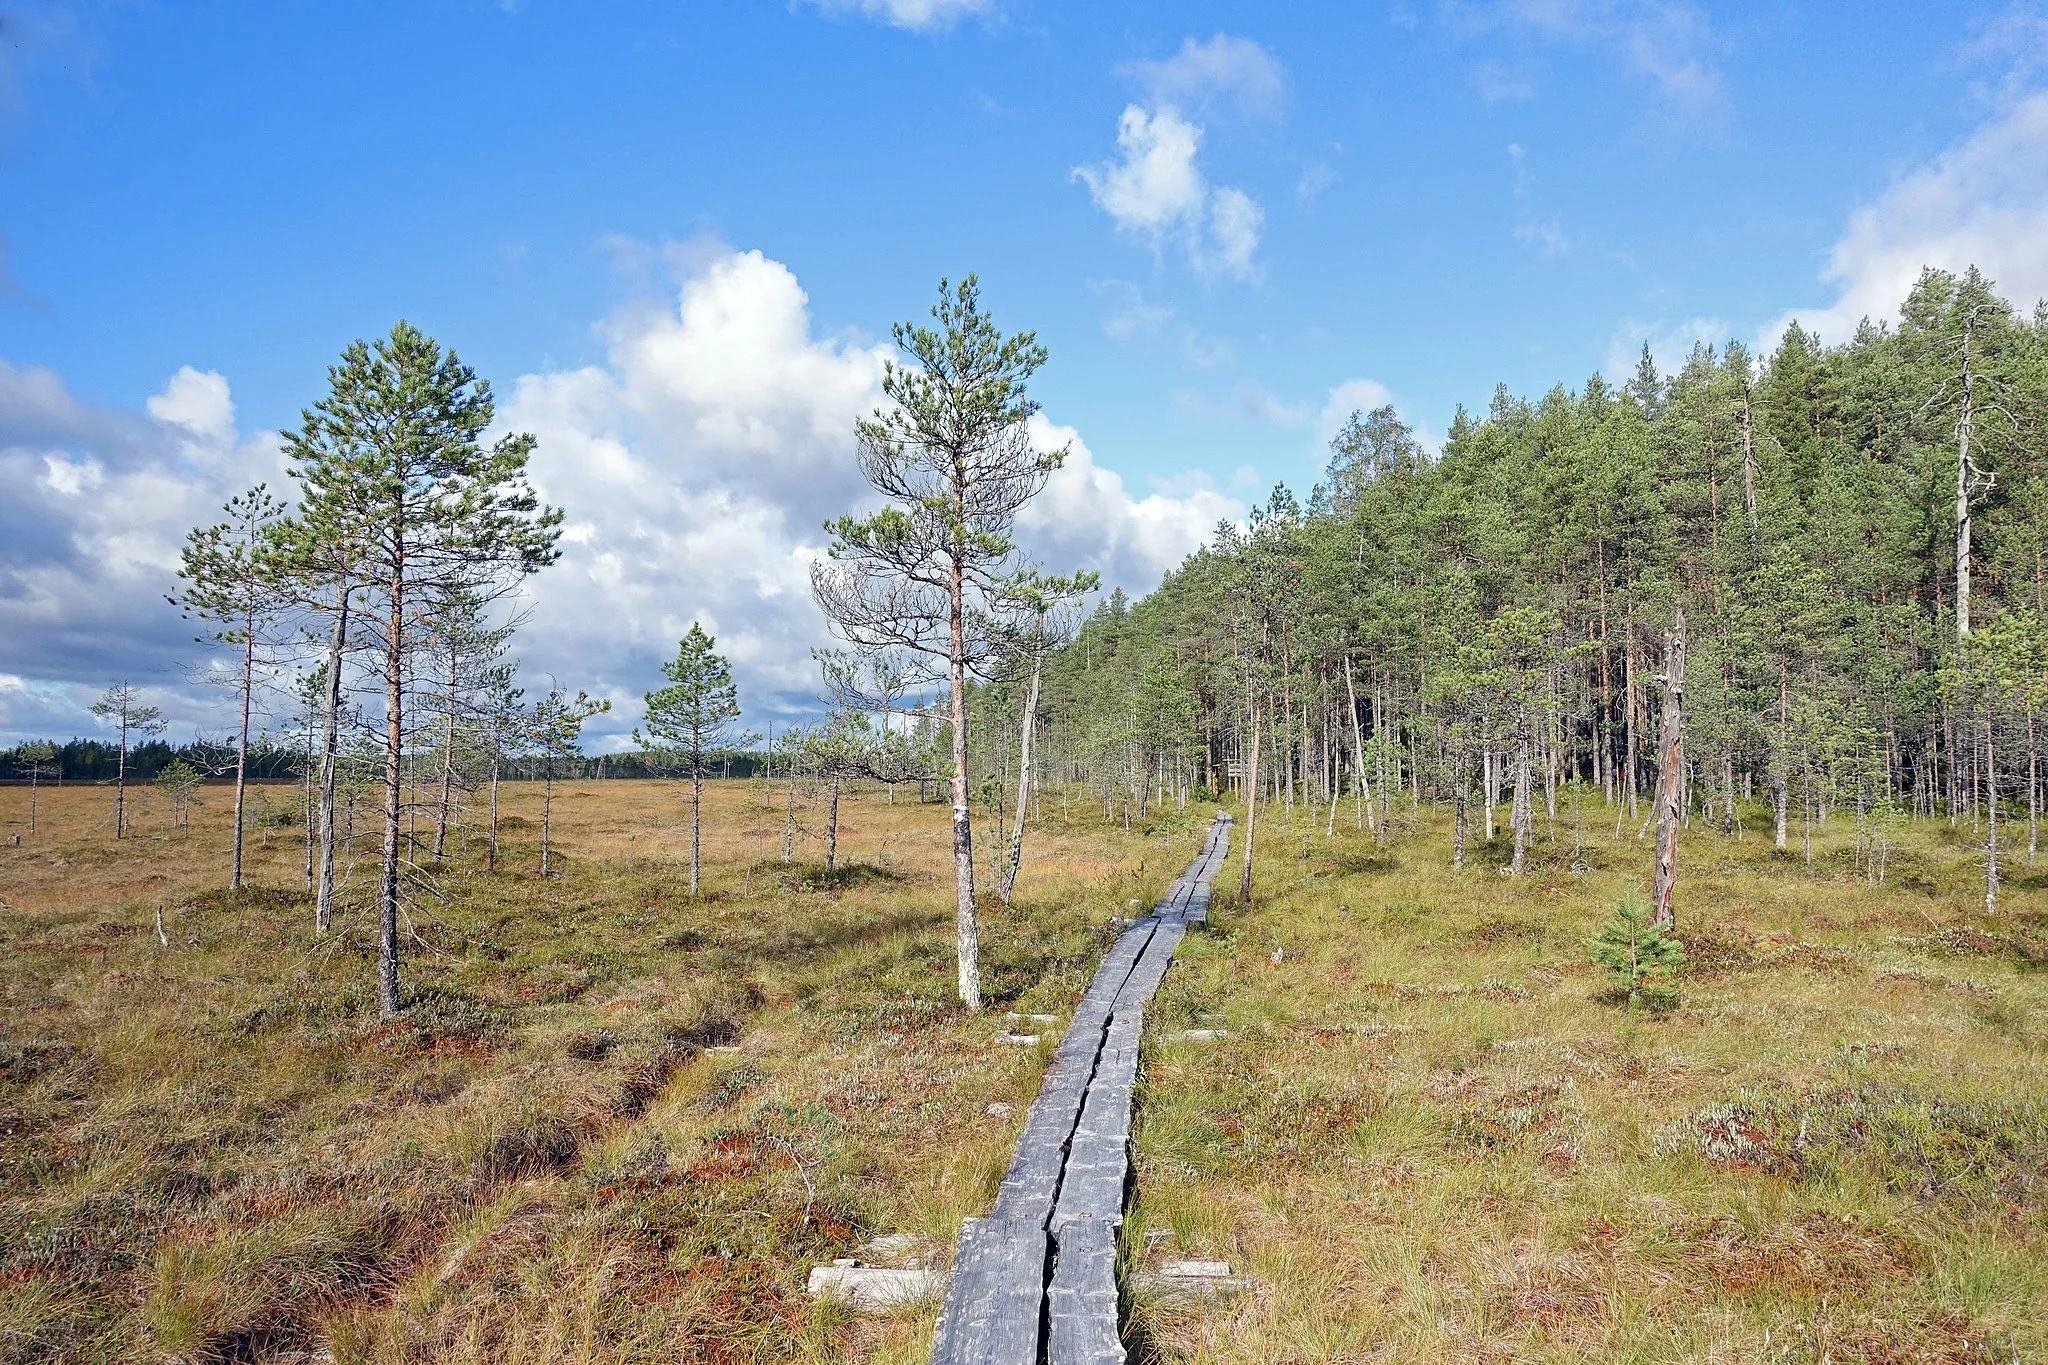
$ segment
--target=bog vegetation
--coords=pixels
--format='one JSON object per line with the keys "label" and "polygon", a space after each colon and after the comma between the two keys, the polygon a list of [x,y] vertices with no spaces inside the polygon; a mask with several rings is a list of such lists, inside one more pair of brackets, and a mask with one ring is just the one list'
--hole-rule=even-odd
{"label": "bog vegetation", "polygon": [[[841,648],[819,651],[820,719],[759,734],[714,636],[694,623],[642,699],[520,669],[517,631],[546,581],[562,519],[527,483],[530,436],[493,442],[490,387],[416,328],[348,348],[287,442],[296,496],[254,488],[192,534],[172,597],[225,665],[231,725],[172,746],[159,697],[117,680],[95,706],[101,740],[23,745],[5,758],[0,1067],[0,1359],[915,1359],[928,1348],[929,1310],[865,1319],[803,1294],[805,1268],[896,1233],[895,1256],[943,1258],[959,1216],[982,1211],[1045,1057],[998,1042],[1005,1012],[1061,1014],[1113,929],[1178,871],[1215,802],[1240,814],[1215,922],[1172,971],[1152,1033],[1127,1260],[1214,1255],[1253,1275],[1236,1299],[1132,1304],[1133,1345],[1157,1359],[2019,1359],[2044,1351],[2048,1087],[2039,1082],[2041,734],[2048,687],[2048,314],[2015,312],[1980,275],[1927,272],[1891,326],[1827,347],[1794,326],[1768,358],[1702,345],[1683,367],[1458,413],[1441,452],[1425,451],[1391,408],[1353,414],[1305,500],[1282,487],[1139,601],[1022,554],[1014,522],[1062,460],[1027,439],[1037,338],[996,328],[972,278],[941,286],[932,326],[902,325],[885,407],[848,436],[882,510],[836,521],[812,588]],[[632,753],[589,756],[585,728],[615,705],[642,713]]]}

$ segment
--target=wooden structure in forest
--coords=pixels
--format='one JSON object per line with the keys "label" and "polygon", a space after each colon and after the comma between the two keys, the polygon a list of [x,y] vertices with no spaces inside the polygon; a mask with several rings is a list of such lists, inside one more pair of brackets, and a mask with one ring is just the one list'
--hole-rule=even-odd
{"label": "wooden structure in forest", "polygon": [[1016,1151],[988,1216],[964,1222],[934,1341],[933,1365],[1120,1365],[1125,1359],[1118,1316],[1117,1241],[1131,1179],[1129,1128],[1144,1010],[1189,925],[1206,921],[1212,881],[1227,852],[1231,817],[1219,813],[1198,856],[1150,914],[1133,922],[1112,946],[1083,995],[1025,1120]]}

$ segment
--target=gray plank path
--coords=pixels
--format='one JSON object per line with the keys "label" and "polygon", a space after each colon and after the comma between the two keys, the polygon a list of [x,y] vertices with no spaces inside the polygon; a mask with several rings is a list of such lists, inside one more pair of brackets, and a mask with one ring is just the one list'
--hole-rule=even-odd
{"label": "gray plank path", "polygon": [[1213,879],[1228,850],[1230,817],[1219,813],[1198,855],[1150,914],[1133,922],[1106,954],[1076,1009],[1026,1119],[990,1215],[964,1222],[934,1341],[933,1365],[1121,1365],[1126,1356],[1121,1344],[1116,1274],[1117,1240],[1131,1183],[1129,1128],[1144,1010],[1189,925],[1206,921]]}

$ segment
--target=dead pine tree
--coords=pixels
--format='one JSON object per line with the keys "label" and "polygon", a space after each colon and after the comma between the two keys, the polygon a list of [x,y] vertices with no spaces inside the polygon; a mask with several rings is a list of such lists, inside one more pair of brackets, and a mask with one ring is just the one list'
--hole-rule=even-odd
{"label": "dead pine tree", "polygon": [[1652,907],[1653,922],[1665,932],[1675,928],[1673,894],[1677,877],[1677,843],[1682,814],[1682,786],[1684,766],[1683,701],[1685,678],[1686,640],[1684,613],[1680,607],[1665,642],[1666,662],[1659,743],[1658,781],[1654,811],[1655,831]]}
{"label": "dead pine tree", "polygon": [[981,989],[969,788],[967,687],[970,675],[983,676],[1002,639],[998,624],[1026,572],[1011,537],[1018,512],[1039,492],[1066,452],[1037,450],[1026,426],[1037,405],[1026,398],[1025,383],[1048,356],[1030,331],[1004,337],[981,307],[977,280],[970,274],[955,288],[942,280],[932,327],[899,323],[892,335],[909,364],[886,368],[883,386],[889,405],[856,425],[857,458],[862,474],[887,504],[871,517],[841,517],[827,526],[833,538],[828,557],[812,566],[813,594],[837,633],[860,651],[902,650],[921,659],[947,684],[950,726],[957,981],[959,996],[969,1009],[980,1009]]}

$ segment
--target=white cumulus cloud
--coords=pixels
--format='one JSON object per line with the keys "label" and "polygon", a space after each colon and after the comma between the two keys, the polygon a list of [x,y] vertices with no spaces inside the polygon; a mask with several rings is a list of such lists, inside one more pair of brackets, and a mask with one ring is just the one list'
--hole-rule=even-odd
{"label": "white cumulus cloud", "polygon": [[[794,272],[756,251],[727,251],[698,261],[669,306],[625,308],[604,325],[610,351],[603,365],[518,379],[500,415],[502,427],[537,434],[532,477],[545,498],[568,510],[563,558],[532,586],[533,615],[519,646],[528,663],[615,699],[610,731],[629,731],[658,664],[693,620],[702,620],[732,659],[753,724],[811,708],[816,679],[808,650],[831,640],[809,594],[808,569],[828,541],[820,520],[870,502],[853,460],[854,421],[882,403],[881,375],[888,348],[820,337]],[[1145,591],[1204,539],[1222,502],[1207,489],[1134,498],[1071,431],[1037,417],[1031,432],[1045,450],[1072,440],[1070,459],[1020,521],[1020,543],[1051,570],[1092,568],[1132,590]]]}
{"label": "white cumulus cloud", "polygon": [[1075,168],[1073,175],[1087,185],[1096,204],[1112,217],[1118,228],[1146,239],[1157,252],[1169,242],[1179,242],[1197,270],[1205,274],[1226,274],[1241,280],[1257,278],[1255,260],[1264,213],[1244,191],[1229,187],[1212,190],[1196,162],[1203,130],[1170,104],[1149,110],[1134,103],[1126,107],[1118,120],[1117,159]]}
{"label": "white cumulus cloud", "polygon": [[1982,268],[2006,296],[2025,308],[2048,294],[2048,92],[2035,92],[2004,104],[1994,116],[1931,161],[1901,175],[1875,199],[1853,212],[1846,231],[1831,247],[1821,279],[1836,291],[1832,303],[1791,311],[1767,326],[1759,342],[1769,348],[1794,318],[1832,344],[1849,340],[1861,319],[1892,319],[1924,266],[1960,271],[1973,263]]}
{"label": "white cumulus cloud", "polygon": [[1019,538],[1053,570],[1094,569],[1102,574],[1104,590],[1119,585],[1135,595],[1151,590],[1162,576],[1207,542],[1217,521],[1242,519],[1244,504],[1216,490],[1205,476],[1192,475],[1135,499],[1119,474],[1100,465],[1077,431],[1036,414],[1029,425],[1033,441],[1041,450],[1068,449],[1066,461],[1019,518]]}

